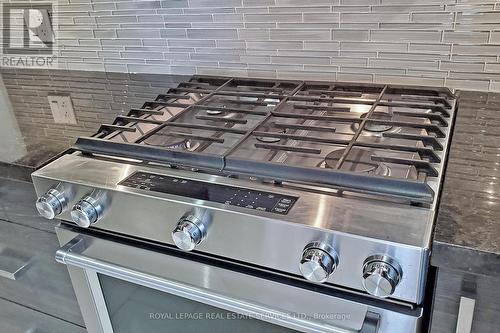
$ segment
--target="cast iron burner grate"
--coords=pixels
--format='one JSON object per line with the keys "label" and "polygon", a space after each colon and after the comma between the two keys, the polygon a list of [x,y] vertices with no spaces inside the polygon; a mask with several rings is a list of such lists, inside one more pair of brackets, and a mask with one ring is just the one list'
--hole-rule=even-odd
{"label": "cast iron burner grate", "polygon": [[[366,193],[405,198],[412,202],[433,202],[437,187],[433,185],[441,172],[455,106],[455,96],[446,88],[327,82],[315,82],[196,76],[148,102],[140,108],[132,109],[127,116],[118,116],[112,124],[104,124],[93,137],[79,137],[74,148],[86,153],[122,157],[233,175],[242,175],[285,182],[294,182]],[[197,142],[184,149],[179,145],[161,144],[161,137],[169,137],[170,142]],[[353,160],[352,155],[365,154],[358,166]],[[374,168],[368,172],[358,172],[364,167]]]}

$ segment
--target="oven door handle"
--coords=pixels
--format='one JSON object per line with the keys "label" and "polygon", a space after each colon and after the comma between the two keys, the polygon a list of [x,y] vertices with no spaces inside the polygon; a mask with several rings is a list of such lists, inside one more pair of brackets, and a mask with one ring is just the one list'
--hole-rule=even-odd
{"label": "oven door handle", "polygon": [[368,311],[368,307],[364,304],[242,273],[219,267],[117,242],[82,234],[78,235],[56,252],[56,261],[62,263],[109,276],[216,307],[304,332],[329,333],[377,333],[379,324],[379,315]]}

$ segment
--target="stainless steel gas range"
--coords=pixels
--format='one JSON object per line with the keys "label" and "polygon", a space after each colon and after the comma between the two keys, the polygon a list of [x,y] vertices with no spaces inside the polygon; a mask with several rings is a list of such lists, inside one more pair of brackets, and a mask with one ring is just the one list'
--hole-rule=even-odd
{"label": "stainless steel gas range", "polygon": [[202,331],[283,332],[419,332],[425,329],[425,297],[433,223],[455,110],[455,97],[445,88],[367,84],[311,82],[196,76],[115,120],[113,124],[104,124],[93,137],[81,137],[72,148],[32,174],[39,198],[36,204],[41,215],[62,220],[56,231],[62,247],[56,254],[56,260],[67,265],[89,332],[198,332]]}

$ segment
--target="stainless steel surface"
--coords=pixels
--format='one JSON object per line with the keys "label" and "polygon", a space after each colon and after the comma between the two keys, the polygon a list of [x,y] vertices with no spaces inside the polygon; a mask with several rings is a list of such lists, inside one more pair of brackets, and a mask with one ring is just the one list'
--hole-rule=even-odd
{"label": "stainless steel surface", "polygon": [[392,295],[403,276],[403,272],[396,260],[384,255],[374,255],[374,256],[367,258],[363,267],[363,286],[370,294],[378,297],[385,298]]}
{"label": "stainless steel surface", "polygon": [[324,283],[334,271],[338,265],[339,261],[337,252],[329,245],[316,241],[305,246],[299,268],[302,274],[307,280],[318,283]]}
{"label": "stainless steel surface", "polygon": [[186,213],[179,221],[172,233],[172,239],[177,247],[185,251],[191,251],[206,238],[208,228],[211,223],[211,215],[209,210],[196,208],[191,211]]}
{"label": "stainless steel surface", "polygon": [[71,211],[71,218],[73,222],[82,227],[87,228],[91,225],[97,222],[102,216],[104,211],[105,199],[106,195],[104,191],[94,191],[94,193],[85,196],[79,201],[74,205]]}
{"label": "stainless steel surface", "polygon": [[[92,325],[87,325],[89,332],[99,332],[101,329],[103,333],[113,333],[113,330],[110,318],[110,314],[106,305],[106,301],[104,298],[103,290],[102,290],[98,275],[96,271],[85,270],[84,273],[87,285],[92,296],[92,301],[95,306],[91,311],[97,315],[98,319],[98,324],[99,328],[94,330]],[[57,257],[57,251],[56,254]]]}
{"label": "stainless steel surface", "polygon": [[[74,154],[64,156],[32,174],[37,193],[44,193],[56,179],[69,184],[74,184],[79,198],[96,189],[105,190],[112,201],[105,216],[93,227],[174,245],[170,234],[178,223],[178,219],[195,207],[207,209],[211,212],[213,222],[209,229],[207,239],[196,247],[200,252],[220,256],[301,276],[298,263],[302,256],[304,244],[319,240],[338,249],[339,265],[326,283],[364,291],[361,279],[361,271],[365,258],[380,253],[388,254],[400,262],[405,274],[394,293],[393,298],[420,304],[423,296],[434,212],[425,208],[335,195],[317,191],[311,192],[285,185],[281,186],[179,170],[150,166],[137,166],[121,161],[106,161]],[[277,214],[154,192],[117,185],[123,179],[138,170],[171,176],[287,194],[300,198],[287,215]],[[69,213],[62,213],[61,219],[70,220]]]}
{"label": "stainless steel surface", "polygon": [[304,332],[334,332],[338,333],[359,332],[375,332],[373,328],[378,326],[378,333],[395,332],[420,332],[422,310],[416,309],[407,313],[387,309],[308,290],[255,276],[149,250],[74,232],[59,226],[56,230],[63,247],[57,251],[56,260],[71,266],[74,285],[82,299],[86,297],[87,302],[81,306],[94,314],[89,320],[95,324],[100,322],[95,298],[91,297],[91,290],[86,283],[82,283],[89,275],[102,274],[193,300]]}
{"label": "stainless steel surface", "polygon": [[62,192],[57,188],[54,188],[49,190],[38,198],[36,202],[36,206],[37,210],[42,217],[49,219],[53,219],[60,214],[67,208],[67,202],[66,193]]}

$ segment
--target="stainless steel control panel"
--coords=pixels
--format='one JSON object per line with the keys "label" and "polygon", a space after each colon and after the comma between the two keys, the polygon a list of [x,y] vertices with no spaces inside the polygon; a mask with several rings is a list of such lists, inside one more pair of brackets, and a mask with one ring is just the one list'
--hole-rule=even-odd
{"label": "stainless steel control panel", "polygon": [[118,185],[168,194],[178,195],[185,197],[213,202],[221,203],[226,205],[235,206],[286,215],[299,198],[298,197],[263,191],[231,186],[193,180],[139,171],[134,173],[119,183]]}

